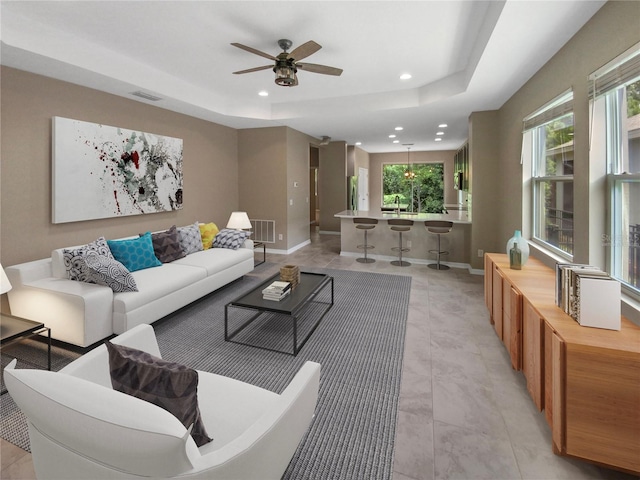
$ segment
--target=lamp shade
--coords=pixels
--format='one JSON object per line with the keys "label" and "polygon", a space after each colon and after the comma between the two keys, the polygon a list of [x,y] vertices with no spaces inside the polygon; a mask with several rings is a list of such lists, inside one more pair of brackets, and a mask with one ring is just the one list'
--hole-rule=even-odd
{"label": "lamp shade", "polygon": [[227,228],[232,229],[240,230],[245,229],[251,229],[252,225],[250,221],[246,212],[232,212],[227,224]]}
{"label": "lamp shade", "polygon": [[9,291],[12,287],[10,282],[3,269],[1,263],[0,265],[0,294],[3,294]]}

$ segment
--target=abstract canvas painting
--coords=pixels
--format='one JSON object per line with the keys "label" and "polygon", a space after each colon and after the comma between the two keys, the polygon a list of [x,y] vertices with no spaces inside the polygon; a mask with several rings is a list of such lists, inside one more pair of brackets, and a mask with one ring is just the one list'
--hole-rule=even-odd
{"label": "abstract canvas painting", "polygon": [[52,218],[53,224],[103,218],[161,212],[181,209],[183,201],[183,178],[182,165],[183,143],[181,139],[99,124],[58,117],[53,117],[53,164],[52,168],[53,176],[52,189],[53,199]]}

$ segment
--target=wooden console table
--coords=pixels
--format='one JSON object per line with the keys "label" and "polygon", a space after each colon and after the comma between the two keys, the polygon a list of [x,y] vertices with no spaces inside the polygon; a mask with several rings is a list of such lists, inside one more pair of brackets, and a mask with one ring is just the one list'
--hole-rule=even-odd
{"label": "wooden console table", "polygon": [[508,257],[504,254],[485,254],[485,301],[490,313],[491,322],[510,355],[513,369],[522,370],[526,380],[527,388],[538,410],[544,410],[546,419],[551,428],[553,451],[557,454],[570,456],[631,473],[640,474],[640,328],[623,317],[621,331],[616,331],[581,326],[555,304],[555,271],[532,257],[521,270],[510,270]]}

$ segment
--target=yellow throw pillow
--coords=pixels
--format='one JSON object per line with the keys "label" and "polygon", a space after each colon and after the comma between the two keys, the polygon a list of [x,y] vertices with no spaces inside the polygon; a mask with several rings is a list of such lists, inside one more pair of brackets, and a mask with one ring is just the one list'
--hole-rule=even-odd
{"label": "yellow throw pillow", "polygon": [[215,223],[210,223],[204,224],[200,223],[199,227],[201,235],[203,248],[205,250],[211,248],[213,241],[219,230]]}

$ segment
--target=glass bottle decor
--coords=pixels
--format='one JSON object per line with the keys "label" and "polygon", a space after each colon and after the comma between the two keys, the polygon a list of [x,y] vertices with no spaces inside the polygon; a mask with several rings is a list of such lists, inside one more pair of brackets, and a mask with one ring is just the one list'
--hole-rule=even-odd
{"label": "glass bottle decor", "polygon": [[515,269],[521,269],[528,259],[529,255],[529,249],[528,242],[521,235],[521,231],[516,229],[514,236],[507,241],[506,252],[509,257],[510,263],[510,268]]}

